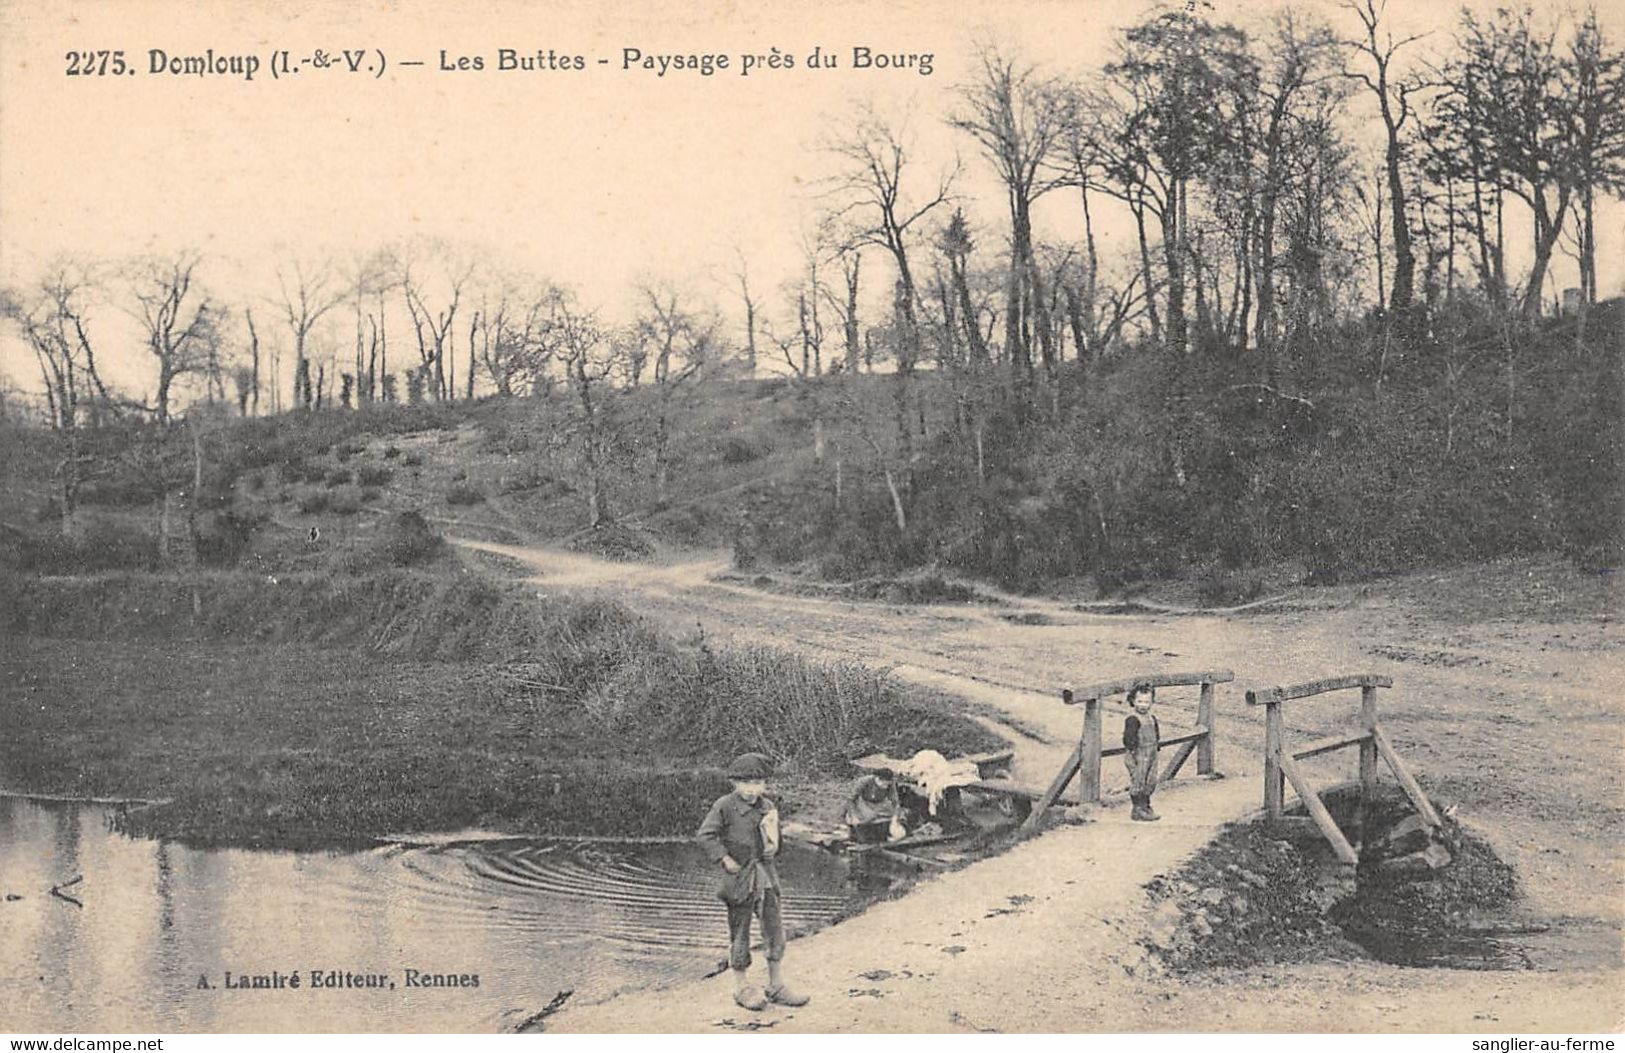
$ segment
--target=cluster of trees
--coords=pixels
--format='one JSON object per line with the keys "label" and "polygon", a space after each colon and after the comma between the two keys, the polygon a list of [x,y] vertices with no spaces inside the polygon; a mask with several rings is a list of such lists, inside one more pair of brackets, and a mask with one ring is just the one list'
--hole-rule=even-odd
{"label": "cluster of trees", "polygon": [[[569,408],[589,523],[606,517],[600,480],[626,420],[611,420],[623,393],[647,385],[658,391],[634,426],[658,501],[668,498],[674,416],[700,380],[756,372],[764,360],[793,377],[808,402],[815,470],[834,462],[831,515],[891,537],[890,558],[930,558],[955,548],[943,530],[979,532],[971,569],[996,572],[1016,525],[1003,512],[1030,499],[1083,510],[1063,534],[1101,562],[1138,508],[1162,506],[1164,540],[1233,562],[1273,555],[1263,523],[1240,545],[1173,523],[1218,494],[1244,520],[1260,501],[1301,505],[1270,488],[1303,465],[1245,442],[1260,419],[1304,444],[1344,434],[1347,415],[1328,408],[1355,399],[1370,436],[1415,435],[1432,456],[1471,467],[1575,454],[1609,463],[1619,334],[1590,324],[1599,295],[1596,226],[1599,202],[1625,193],[1625,56],[1607,40],[1595,12],[1547,20],[1525,9],[1461,15],[1449,38],[1396,36],[1381,0],[1347,0],[1337,28],[1316,14],[1289,8],[1248,29],[1207,19],[1189,4],[1156,13],[1118,33],[1110,62],[1083,75],[1063,75],[988,44],[944,116],[967,156],[942,165],[918,155],[909,122],[867,107],[842,116],[823,144],[829,170],[795,278],[764,296],[739,258],[731,323],[716,304],[664,284],[639,289],[631,319],[617,323],[553,283],[498,273],[446,244],[408,245],[339,264],[284,264],[272,295],[231,306],[201,289],[197,255],[137,261],[110,280],[65,267],[0,303],[39,358],[49,422],[64,437],[63,508],[71,517],[76,428],[126,413],[168,422],[176,389],[245,414],[531,394]],[[115,302],[139,324],[158,372],[155,397],[138,402],[102,384],[86,320],[91,302]],[[888,522],[875,527],[841,479],[861,462]],[[1524,432],[1559,397],[1593,429]],[[978,220],[971,169],[1003,190],[1002,216]],[[1548,312],[1554,264],[1572,256],[1579,286]],[[292,349],[292,392],[280,392],[282,347]],[[982,497],[947,508],[933,486]]]}

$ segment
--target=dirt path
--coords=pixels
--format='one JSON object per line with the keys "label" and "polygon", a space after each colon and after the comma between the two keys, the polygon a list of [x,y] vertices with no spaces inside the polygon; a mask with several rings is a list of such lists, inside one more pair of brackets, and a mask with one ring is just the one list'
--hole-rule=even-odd
{"label": "dirt path", "polygon": [[[522,562],[538,591],[587,589],[615,594],[675,630],[768,643],[890,667],[901,677],[997,708],[1018,728],[1016,778],[1046,783],[1077,734],[1080,715],[1055,697],[1063,685],[1149,672],[1228,667],[1238,674],[1218,695],[1218,766],[1229,778],[1169,788],[1161,824],[1129,824],[1124,807],[1107,807],[1089,824],[1055,829],[1001,856],[925,882],[908,895],[792,944],[787,962],[816,1001],[806,1009],[757,1017],[775,1030],[866,1031],[1201,1029],[1338,1030],[1615,1030],[1625,1019],[1618,936],[1625,911],[1625,872],[1616,847],[1625,831],[1625,794],[1615,777],[1625,737],[1616,687],[1625,647],[1613,622],[1590,617],[1532,623],[1506,620],[1494,609],[1451,618],[1358,590],[1326,590],[1298,608],[1235,617],[1089,613],[1055,601],[1013,599],[999,607],[906,607],[776,595],[712,578],[726,566],[721,556],[659,565],[620,564],[542,549],[466,541],[465,546]],[[1604,953],[1553,962],[1552,972],[1492,974],[1400,969],[1366,963],[1216,974],[1199,983],[1161,980],[1134,940],[1145,920],[1144,883],[1197,852],[1221,825],[1258,807],[1262,719],[1243,702],[1244,689],[1355,671],[1389,672],[1397,683],[1379,702],[1388,733],[1444,804],[1453,804],[1522,871],[1532,909],[1605,927]],[[718,980],[657,997],[627,996],[599,1006],[573,1007],[549,1022],[559,1030],[688,1032],[748,1026]],[[1353,700],[1330,696],[1288,714],[1289,735],[1327,734],[1350,718]],[[1169,692],[1159,701],[1165,730],[1191,724],[1196,698]],[[1206,982],[1274,992],[1244,1010]],[[1327,782],[1348,776],[1335,757],[1317,769]],[[1107,763],[1106,788],[1122,784],[1122,773]]]}

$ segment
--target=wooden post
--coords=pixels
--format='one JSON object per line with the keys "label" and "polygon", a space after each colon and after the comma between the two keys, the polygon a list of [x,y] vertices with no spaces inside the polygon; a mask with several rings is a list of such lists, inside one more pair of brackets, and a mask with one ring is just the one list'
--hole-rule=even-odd
{"label": "wooden post", "polygon": [[1266,703],[1266,722],[1264,803],[1268,820],[1275,820],[1283,817],[1284,787],[1281,761],[1283,740],[1282,717],[1278,700]]}
{"label": "wooden post", "polygon": [[1369,820],[1378,787],[1378,752],[1373,733],[1377,723],[1376,696],[1377,687],[1365,684],[1361,689],[1361,726],[1368,736],[1360,743],[1359,770],[1361,789],[1359,815],[1359,835],[1363,847],[1369,826]]}
{"label": "wooden post", "polygon": [[1388,764],[1401,786],[1410,798],[1425,822],[1434,827],[1440,827],[1442,823],[1436,811],[1419,785],[1392,747],[1380,727],[1373,727],[1372,738],[1381,756]]}
{"label": "wooden post", "polygon": [[1309,814],[1333,848],[1335,854],[1342,863],[1353,866],[1358,864],[1358,855],[1334,822],[1314,788],[1297,766],[1296,760],[1283,754],[1278,759],[1280,768],[1291,780]]}
{"label": "wooden post", "polygon": [[1204,680],[1201,684],[1197,723],[1199,727],[1205,730],[1206,734],[1197,747],[1197,760],[1198,774],[1209,775],[1214,772],[1214,682]]}
{"label": "wooden post", "polygon": [[1102,706],[1100,698],[1087,698],[1085,702],[1085,712],[1080,745],[1080,764],[1079,779],[1080,799],[1085,803],[1099,802],[1101,798],[1100,790],[1102,738]]}

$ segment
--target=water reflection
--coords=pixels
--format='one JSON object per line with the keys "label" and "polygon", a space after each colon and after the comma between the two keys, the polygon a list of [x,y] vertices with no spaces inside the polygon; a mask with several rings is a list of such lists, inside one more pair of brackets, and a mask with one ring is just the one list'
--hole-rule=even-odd
{"label": "water reflection", "polygon": [[[712,887],[712,871],[692,846],[513,842],[434,848],[391,847],[341,854],[199,850],[111,833],[108,808],[0,799],[0,894],[23,897],[0,900],[0,1003],[4,1029],[26,1031],[488,1031],[513,1027],[567,987],[583,1000],[710,971],[724,953],[726,926]],[[783,859],[786,921],[793,931],[806,931],[861,906],[871,894],[851,882],[843,860],[816,850],[791,847]],[[387,974],[394,988],[311,988],[311,973]],[[230,977],[299,974],[300,988],[238,990],[224,987]],[[424,974],[478,977],[478,986],[408,987],[408,969]],[[81,874],[84,879],[70,890],[82,907],[51,896],[48,889]]]}

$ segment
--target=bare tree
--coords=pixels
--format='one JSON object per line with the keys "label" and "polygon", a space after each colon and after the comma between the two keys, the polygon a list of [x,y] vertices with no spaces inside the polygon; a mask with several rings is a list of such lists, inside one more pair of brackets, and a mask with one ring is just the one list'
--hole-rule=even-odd
{"label": "bare tree", "polygon": [[93,285],[84,270],[67,264],[58,266],[33,290],[25,292],[9,289],[0,290],[0,316],[12,321],[34,352],[41,374],[49,424],[57,437],[61,459],[56,467],[58,509],[63,536],[73,536],[78,532],[76,515],[81,478],[87,458],[80,441],[81,402],[93,393],[86,388],[100,389],[100,379],[94,379],[94,357],[85,322],[84,306]]}
{"label": "bare tree", "polygon": [[827,140],[826,148],[842,166],[828,186],[832,204],[828,220],[850,231],[850,246],[874,245],[887,251],[895,268],[892,348],[896,361],[893,389],[900,460],[907,471],[915,456],[910,422],[910,381],[920,360],[921,336],[917,308],[919,297],[911,262],[916,226],[947,201],[959,169],[957,162],[939,172],[920,193],[904,183],[914,179],[908,160],[910,148],[906,122],[891,122],[866,105]]}
{"label": "bare tree", "polygon": [[716,356],[719,324],[715,317],[686,306],[684,295],[669,282],[643,285],[640,293],[645,305],[635,323],[639,343],[647,349],[652,364],[651,383],[655,390],[655,430],[652,444],[657,501],[664,502],[668,497],[672,422],[682,395]]}
{"label": "bare tree", "polygon": [[159,424],[168,424],[174,383],[183,377],[204,371],[208,361],[204,335],[209,323],[210,300],[195,287],[194,275],[202,258],[195,252],[183,252],[171,257],[148,257],[133,261],[129,268],[130,296],[134,303],[129,313],[142,325],[149,353],[156,359],[158,368],[154,413]]}
{"label": "bare tree", "polygon": [[419,259],[406,259],[401,265],[399,280],[416,333],[421,362],[433,381],[433,393],[437,399],[455,397],[452,331],[465,289],[473,276],[475,266],[471,260],[459,258],[445,242],[429,242]]}
{"label": "bare tree", "polygon": [[281,299],[279,305],[283,311],[293,339],[295,355],[294,403],[307,410],[312,408],[314,399],[309,360],[308,345],[312,332],[323,317],[344,301],[347,292],[336,278],[329,262],[311,264],[299,258],[278,267],[277,274]]}
{"label": "bare tree", "polygon": [[977,141],[1004,185],[1011,223],[1011,259],[1005,311],[1005,345],[1017,387],[1030,382],[1032,369],[1031,339],[1036,334],[1047,371],[1053,380],[1056,359],[1042,276],[1035,258],[1031,211],[1038,197],[1069,181],[1065,174],[1056,174],[1050,163],[1066,140],[1071,123],[1069,98],[1058,80],[1041,74],[1036,66],[1006,54],[991,44],[979,48],[979,77],[961,89],[962,107],[950,123]]}
{"label": "bare tree", "polygon": [[1404,128],[1414,114],[1411,98],[1424,87],[1419,78],[1402,76],[1394,63],[1396,54],[1409,44],[1421,39],[1426,34],[1414,34],[1396,40],[1391,29],[1385,27],[1386,0],[1352,0],[1344,6],[1358,17],[1364,34],[1348,45],[1369,64],[1369,70],[1350,70],[1348,75],[1359,81],[1375,96],[1385,135],[1384,163],[1394,256],[1393,280],[1387,304],[1388,311],[1406,327],[1414,299],[1415,253],[1409,222],[1409,209],[1403,172],[1406,147]]}

